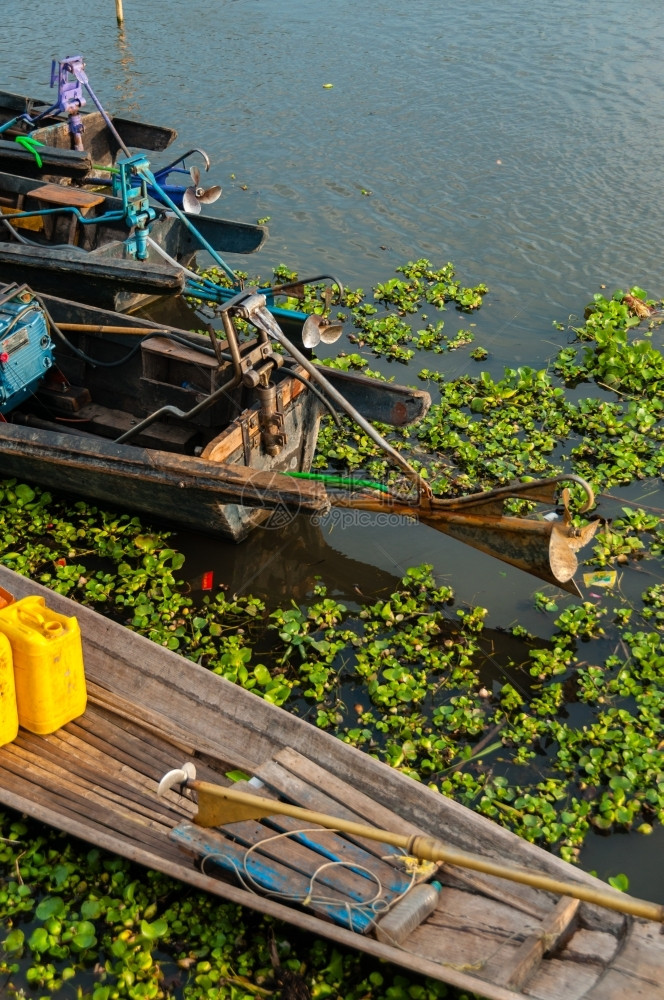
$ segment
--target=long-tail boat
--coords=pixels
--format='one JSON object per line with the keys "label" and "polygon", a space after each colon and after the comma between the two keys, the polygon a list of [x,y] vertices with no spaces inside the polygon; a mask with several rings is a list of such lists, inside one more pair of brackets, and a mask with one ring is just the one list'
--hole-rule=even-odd
{"label": "long-tail boat", "polygon": [[216,896],[294,925],[303,931],[489,1000],[661,1000],[664,977],[664,906],[626,895],[387,765],[192,662],[0,566],[0,586],[10,600],[41,599],[52,612],[76,621],[81,634],[87,703],[84,711],[52,733],[38,734],[24,727],[0,749],[0,801],[4,806]]}

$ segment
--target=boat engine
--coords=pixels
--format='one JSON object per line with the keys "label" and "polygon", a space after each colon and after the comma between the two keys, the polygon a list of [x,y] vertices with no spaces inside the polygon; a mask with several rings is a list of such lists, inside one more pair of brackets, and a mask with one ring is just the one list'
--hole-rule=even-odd
{"label": "boat engine", "polygon": [[37,384],[53,364],[53,345],[44,311],[27,286],[13,284],[0,288],[0,414],[8,413],[33,392]]}

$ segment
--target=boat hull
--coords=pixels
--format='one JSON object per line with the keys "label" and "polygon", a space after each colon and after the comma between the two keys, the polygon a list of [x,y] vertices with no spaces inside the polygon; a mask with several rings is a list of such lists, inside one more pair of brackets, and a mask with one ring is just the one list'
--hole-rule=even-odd
{"label": "boat hull", "polygon": [[155,787],[165,771],[195,758],[199,778],[225,783],[224,772],[239,768],[295,802],[306,796],[330,809],[357,814],[363,822],[411,835],[414,831],[442,839],[450,846],[607,890],[606,885],[462,806],[218,676],[80,606],[0,567],[0,585],[18,598],[39,593],[56,612],[77,617],[82,634],[88,697],[86,714],[46,738],[22,731],[14,742],[0,748],[0,801],[6,806],[212,894],[288,922],[305,931],[492,1000],[625,1000],[660,1000],[664,958],[664,938],[658,924],[629,917],[584,902],[578,906],[531,887],[445,865],[436,875],[443,886],[436,911],[397,948],[314,915],[308,907],[293,907],[202,871],[194,858],[174,844],[170,831],[182,820],[191,820],[193,806],[174,792],[159,800]]}
{"label": "boat hull", "polygon": [[[38,405],[29,400],[10,414],[10,422],[0,422],[0,452],[3,475],[126,509],[182,527],[240,542],[258,525],[279,528],[299,514],[321,514],[330,507],[323,485],[286,476],[283,472],[308,472],[314,458],[323,406],[318,396],[308,390],[308,374],[293,362],[273,372],[274,406],[280,422],[281,444],[275,453],[265,443],[262,409],[253,391],[237,385],[226,388],[232,366],[228,361],[221,369],[205,336],[43,294],[39,300],[55,329],[85,326],[88,332],[63,332],[64,337],[83,339],[63,344],[56,336],[56,364],[68,383],[68,389],[37,387]],[[347,373],[324,369],[334,384],[369,418],[400,425],[419,419],[431,403],[428,393]],[[125,442],[117,441],[155,410],[187,414],[213,391],[220,396],[214,405],[190,419],[163,416]],[[85,360],[74,349],[83,348]]]}
{"label": "boat hull", "polygon": [[[273,527],[280,527],[286,517],[292,519],[298,512],[312,514],[326,512],[328,505],[323,487],[274,474],[290,466],[309,468],[315,447],[319,414],[311,411],[311,397],[303,393],[299,404],[291,409],[288,424],[295,446],[270,467],[267,460],[258,468],[202,461],[198,458],[67,434],[60,434],[39,428],[0,423],[0,449],[3,476],[13,477],[52,489],[116,506],[180,527],[239,542],[245,539],[251,530],[273,519]],[[307,435],[296,434],[296,423],[308,426]]]}

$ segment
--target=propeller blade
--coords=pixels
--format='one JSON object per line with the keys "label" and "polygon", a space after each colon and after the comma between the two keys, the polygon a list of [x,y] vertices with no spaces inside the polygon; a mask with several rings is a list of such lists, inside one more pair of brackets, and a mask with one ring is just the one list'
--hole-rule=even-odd
{"label": "propeller blade", "polygon": [[215,185],[203,190],[201,194],[199,194],[199,190],[196,191],[197,200],[202,204],[211,204],[220,198],[222,191],[221,186]]}
{"label": "propeller blade", "polygon": [[330,322],[327,318],[316,314],[310,314],[307,318],[302,329],[302,342],[305,348],[312,349],[320,342],[327,344],[333,344],[339,339],[343,331],[342,325]]}
{"label": "propeller blade", "polygon": [[199,167],[195,165],[190,168],[189,172],[193,182],[194,187],[198,187],[200,183],[200,172]]}
{"label": "propeller blade", "polygon": [[187,188],[183,193],[183,208],[186,213],[194,215],[197,215],[201,213],[201,205],[198,199],[194,188]]}

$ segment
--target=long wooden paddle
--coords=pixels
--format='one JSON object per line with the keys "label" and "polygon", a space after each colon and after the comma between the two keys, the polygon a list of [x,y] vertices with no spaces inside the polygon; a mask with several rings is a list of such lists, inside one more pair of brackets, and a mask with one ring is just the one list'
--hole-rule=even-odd
{"label": "long wooden paddle", "polygon": [[158,794],[163,795],[169,789],[176,786],[189,788],[197,792],[198,810],[194,823],[204,827],[213,827],[251,819],[256,820],[278,814],[288,816],[354,836],[372,839],[404,849],[407,854],[424,860],[443,862],[524,884],[560,895],[569,896],[613,910],[655,921],[664,922],[664,906],[635,898],[617,891],[599,889],[579,883],[558,880],[545,874],[499,864],[477,855],[450,848],[437,839],[424,836],[409,836],[337,818],[333,816],[244,792],[232,787],[225,787],[195,779],[195,770],[190,763],[182,769],[174,770],[165,775],[159,785]]}

